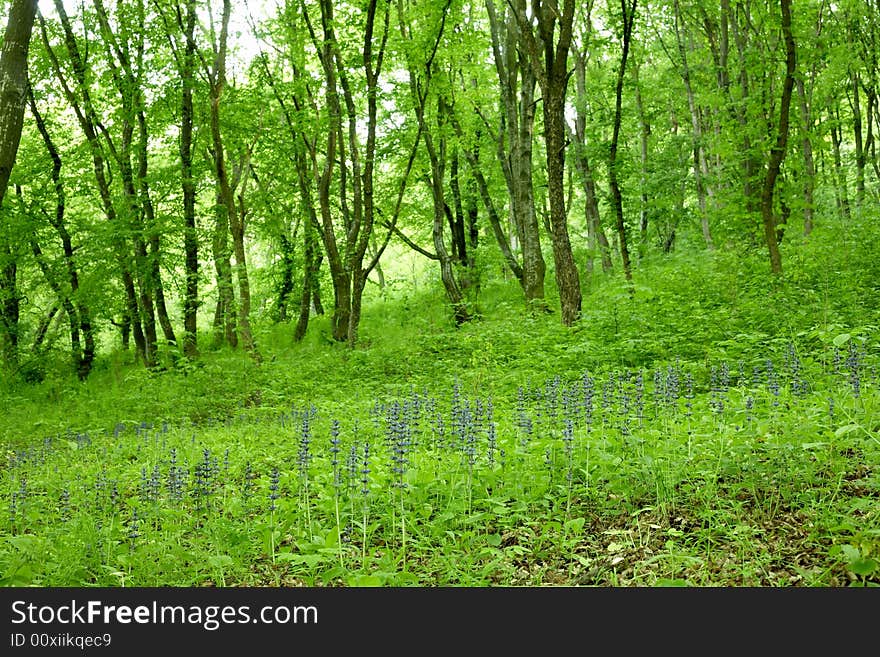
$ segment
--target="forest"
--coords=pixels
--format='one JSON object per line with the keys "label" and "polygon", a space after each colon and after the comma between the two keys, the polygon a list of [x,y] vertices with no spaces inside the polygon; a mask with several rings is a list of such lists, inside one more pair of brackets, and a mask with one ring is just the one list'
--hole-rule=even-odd
{"label": "forest", "polygon": [[4,586],[878,586],[880,577],[880,0],[284,0],[0,0],[0,446],[0,583]]}

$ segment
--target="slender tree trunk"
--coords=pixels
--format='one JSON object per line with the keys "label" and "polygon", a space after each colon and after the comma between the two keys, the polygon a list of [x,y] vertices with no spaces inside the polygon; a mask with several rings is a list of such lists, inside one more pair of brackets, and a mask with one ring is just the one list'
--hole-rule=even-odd
{"label": "slender tree trunk", "polygon": [[748,3],[739,2],[736,11],[741,17],[746,26],[741,26],[735,15],[731,16],[730,26],[732,30],[740,64],[739,73],[740,95],[738,99],[728,98],[731,113],[736,117],[740,132],[740,160],[742,188],[748,215],[760,212],[760,187],[757,180],[762,165],[753,145],[754,124],[749,119],[747,108],[751,98],[751,88],[748,63],[749,51],[748,32],[750,28],[751,17]]}
{"label": "slender tree trunk", "polygon": [[[310,216],[303,220],[304,261],[301,299],[298,319],[294,334],[294,341],[299,342],[305,337],[307,330],[312,307],[320,303],[320,299],[317,293],[317,281],[319,260],[318,245],[318,238],[315,231],[316,219]],[[315,212],[310,208],[309,213]]]}
{"label": "slender tree trunk", "polygon": [[237,205],[231,218],[231,231],[236,264],[235,271],[239,290],[239,313],[238,318],[242,341],[245,348],[255,361],[261,362],[262,358],[257,347],[250,322],[251,298],[245,246],[245,237],[247,210],[244,196],[247,184],[247,171],[250,164],[246,161],[241,165],[244,170],[240,184],[240,188]]}
{"label": "slender tree trunk", "polygon": [[198,356],[197,323],[197,313],[199,305],[198,288],[199,271],[197,226],[195,209],[196,192],[193,168],[193,133],[194,121],[193,90],[195,83],[195,60],[196,46],[194,37],[196,20],[196,0],[185,0],[185,15],[179,17],[184,40],[183,55],[179,62],[179,67],[181,82],[181,124],[179,149],[181,168],[181,185],[183,197],[184,256],[185,287],[183,304],[184,324],[183,351],[187,358],[194,359]]}
{"label": "slender tree trunk", "polygon": [[443,234],[443,229],[445,221],[445,206],[443,186],[443,169],[433,142],[433,138],[430,132],[425,131],[424,138],[431,162],[431,171],[430,184],[433,198],[434,218],[432,236],[435,251],[438,256],[441,270],[441,278],[448,299],[452,308],[456,325],[469,321],[471,317],[460,286],[455,276],[453,265],[454,260],[447,250]]}
{"label": "slender tree trunk", "polygon": [[[0,207],[3,201],[17,154],[21,136],[28,84],[28,68],[27,63],[30,40],[37,8],[37,0],[13,0],[10,7],[0,58]],[[6,233],[5,227],[0,226],[0,351],[4,361],[11,365],[17,363],[19,309],[20,305],[17,283],[17,256]]]}
{"label": "slender tree trunk", "polygon": [[[292,295],[294,291],[294,275],[296,267],[293,242],[283,229],[277,237],[280,244],[280,281],[277,285],[276,292],[277,296],[275,316],[277,321],[283,323],[288,321],[288,314]],[[298,224],[292,233],[295,240],[298,229]]]}
{"label": "slender tree trunk", "polygon": [[786,71],[781,100],[776,142],[771,151],[761,197],[761,207],[765,241],[768,248],[772,274],[782,275],[782,266],[777,237],[777,228],[774,217],[773,204],[775,185],[785,153],[789,129],[789,110],[793,87],[796,62],[795,42],[792,34],[790,0],[779,0],[782,17],[782,28],[784,37],[786,54]]}
{"label": "slender tree trunk", "polygon": [[649,139],[651,132],[643,103],[639,78],[639,67],[637,64],[633,69],[633,79],[635,96],[639,125],[640,165],[640,254],[643,254],[647,244],[647,237],[649,218],[648,180],[649,176],[648,163]]}
{"label": "slender tree trunk", "polygon": [[685,42],[686,36],[683,32],[679,2],[675,0],[674,4],[676,29],[676,36],[681,64],[681,73],[685,86],[691,119],[693,142],[694,177],[698,200],[701,226],[705,243],[710,250],[714,248],[709,222],[708,214],[706,177],[708,173],[708,165],[703,138],[702,122],[692,86]]}
{"label": "slender tree trunk", "polygon": [[805,236],[809,236],[813,228],[814,206],[814,193],[816,173],[813,155],[811,134],[812,126],[811,113],[803,79],[799,77],[796,81],[799,103],[802,133],[801,148],[804,164],[803,189],[804,200],[803,217],[804,222],[803,231]]}
{"label": "slender tree trunk", "polygon": [[[880,116],[880,107],[878,107],[878,96],[873,86],[865,86],[865,93],[867,98],[866,119],[866,136],[864,146],[866,160],[870,161],[873,170],[876,177],[876,182],[880,185],[880,161],[878,161],[876,150],[876,141],[874,135],[874,117]],[[880,200],[880,186],[875,186],[872,195],[875,200]],[[878,125],[880,125],[880,118],[878,118]]]}
{"label": "slender tree trunk", "polygon": [[830,118],[830,131],[832,139],[832,145],[835,179],[835,191],[838,213],[842,219],[849,219],[851,215],[849,198],[847,174],[843,167],[841,154],[842,134],[841,123],[839,113],[839,108],[835,107],[829,110]]}
{"label": "slender tree trunk", "polygon": [[7,244],[1,244],[0,249],[0,301],[0,354],[7,365],[14,368],[18,361],[18,342],[20,310],[20,296],[17,284],[17,253]]}
{"label": "slender tree trunk", "polygon": [[549,224],[554,257],[556,280],[560,299],[562,324],[570,327],[580,318],[582,309],[582,294],[579,274],[572,251],[568,229],[564,190],[565,134],[564,110],[567,85],[569,76],[567,66],[576,1],[565,0],[561,12],[558,3],[544,0],[533,0],[531,13],[536,27],[523,12],[516,13],[521,35],[521,44],[528,57],[541,89],[547,171],[547,195],[549,203]]}
{"label": "slender tree trunk", "polygon": [[[522,267],[511,249],[510,242],[506,234],[496,207],[489,190],[488,183],[484,175],[477,156],[472,150],[465,148],[463,151],[470,167],[481,199],[486,210],[490,225],[507,266],[521,285],[524,285],[523,280],[524,273]],[[463,130],[453,114],[452,121],[459,139],[463,137]]]}
{"label": "slender tree trunk", "polygon": [[621,60],[618,72],[615,99],[615,111],[612,136],[609,155],[609,183],[612,206],[614,210],[624,273],[628,282],[632,283],[632,268],[628,246],[628,242],[623,210],[622,195],[618,179],[618,170],[617,155],[622,113],[622,98],[625,73],[636,10],[636,0],[632,0],[631,6],[627,7],[627,0],[621,0],[621,6],[624,24]]}
{"label": "slender tree trunk", "polygon": [[[113,145],[106,130],[102,130],[111,153],[119,167],[125,202],[121,215],[128,225],[135,252],[134,272],[138,289],[138,299],[145,340],[145,361],[151,366],[157,363],[156,307],[155,295],[162,282],[148,252],[148,240],[154,221],[152,204],[147,183],[147,130],[143,96],[141,88],[145,37],[142,31],[120,38],[114,30],[102,0],[93,0],[111,79],[121,99],[121,137],[118,151]],[[131,7],[137,13],[132,17],[117,15],[117,29],[123,33],[128,22],[134,19],[143,25],[143,4]],[[136,141],[135,136],[136,126],[138,130]]]}
{"label": "slender tree trunk", "polygon": [[550,208],[550,220],[557,284],[561,301],[562,321],[565,326],[570,326],[580,318],[582,307],[582,295],[578,270],[573,255],[568,231],[564,192],[564,137],[563,116],[564,110],[563,95],[554,95],[543,100],[548,172],[548,197]]}
{"label": "slender tree trunk", "polygon": [[[603,273],[609,273],[612,269],[611,247],[602,226],[594,177],[587,151],[586,134],[587,117],[586,112],[586,53],[573,47],[577,96],[576,109],[575,128],[569,136],[574,145],[574,163],[580,174],[585,201],[584,206],[588,235],[588,245],[590,253],[595,253],[598,248],[601,257]],[[592,254],[587,261],[587,269],[592,272]]]}
{"label": "slender tree trunk", "polygon": [[428,180],[432,196],[434,216],[432,234],[434,249],[440,265],[441,279],[445,289],[447,298],[452,308],[456,325],[460,325],[472,319],[461,285],[455,274],[455,257],[449,253],[444,237],[444,226],[447,220],[447,206],[444,189],[445,177],[445,137],[439,136],[439,148],[425,122],[425,95],[420,95],[415,79],[411,76],[411,86],[414,96],[420,103],[416,110],[418,119],[423,128],[425,146],[430,162],[430,173]]}
{"label": "slender tree trunk", "polygon": [[[76,40],[64,4],[61,0],[55,0],[54,5],[60,20],[78,94],[72,90],[49,40],[45,24],[40,16],[41,36],[57,79],[80,124],[89,146],[96,182],[104,213],[111,227],[111,242],[120,273],[125,295],[125,321],[134,339],[137,356],[148,368],[155,365],[155,352],[144,330],[141,303],[131,265],[132,255],[120,228],[120,219],[113,199],[107,174],[107,162],[98,130],[100,123],[94,107],[88,82],[86,64]],[[124,161],[106,129],[102,133],[107,147],[121,165]]]}
{"label": "slender tree trunk", "polygon": [[216,276],[217,292],[218,296],[213,323],[214,337],[214,345],[219,346],[225,343],[234,348],[238,346],[238,340],[232,270],[228,240],[228,219],[226,215],[227,209],[218,198],[217,205],[217,215],[213,232],[212,249]]}
{"label": "slender tree trunk", "polygon": [[2,203],[16,158],[21,136],[28,84],[28,68],[27,63],[30,40],[37,8],[37,0],[13,0],[9,8],[9,13],[0,56],[0,206]]}
{"label": "slender tree trunk", "polygon": [[53,288],[69,319],[71,346],[71,354],[74,367],[80,380],[85,380],[90,373],[95,354],[95,339],[89,307],[79,291],[79,274],[75,259],[71,236],[65,224],[66,198],[61,177],[62,163],[60,155],[49,132],[30,89],[28,95],[29,106],[46,148],[53,162],[52,175],[56,196],[56,205],[54,217],[49,220],[61,239],[63,256],[68,278],[69,292],[63,291],[41,258],[41,251],[36,239],[32,240],[32,249],[47,280]]}
{"label": "slender tree trunk", "polygon": [[377,257],[379,253],[378,247],[374,239],[371,239],[370,247],[368,253],[371,260],[375,258],[376,260],[376,265],[374,269],[376,276],[376,282],[380,290],[384,290],[386,286],[386,282],[384,272],[381,263]]}
{"label": "slender tree trunk", "polygon": [[[52,306],[47,314],[40,322],[35,333],[34,340],[32,346],[32,353],[37,354],[41,352],[43,344],[53,321],[57,315],[60,308],[57,303]],[[78,339],[78,331],[76,334]]]}
{"label": "slender tree trunk", "polygon": [[[225,325],[225,337],[230,346],[237,346],[236,328],[245,348],[252,357],[259,362],[260,358],[252,333],[249,320],[250,306],[249,289],[244,248],[244,207],[238,207],[236,203],[235,190],[247,170],[248,155],[231,178],[227,166],[225,147],[220,126],[220,104],[226,84],[226,65],[228,30],[231,13],[231,0],[223,0],[223,9],[219,39],[215,49],[215,60],[209,74],[210,84],[210,123],[212,146],[211,152],[214,164],[217,184],[217,220],[214,237],[215,260],[218,277],[218,304],[215,319],[215,336],[220,324]],[[239,285],[238,308],[236,312],[233,284],[233,270]],[[232,268],[228,241],[229,234],[232,238],[232,249],[237,264]]]}
{"label": "slender tree trunk", "polygon": [[[334,294],[334,308],[331,323],[333,339],[341,342],[347,340],[350,303],[350,295],[348,290],[349,280],[344,271],[343,261],[340,255],[335,236],[330,196],[334,170],[336,166],[339,149],[339,137],[341,133],[341,113],[334,56],[335,33],[333,31],[332,3],[321,1],[323,33],[323,41],[315,47],[319,49],[322,68],[325,75],[325,85],[326,105],[329,117],[329,125],[326,131],[325,157],[322,170],[318,174],[318,203],[321,221],[321,235],[327,257]],[[315,158],[315,149],[312,149],[312,157]]]}
{"label": "slender tree trunk", "polygon": [[[520,29],[514,12],[526,13],[526,0],[516,0],[513,6],[499,15],[492,0],[485,0],[489,17],[494,61],[499,84],[502,122],[496,142],[499,158],[507,187],[510,212],[516,231],[516,241],[522,257],[522,266],[510,265],[522,288],[527,303],[544,306],[546,266],[541,248],[533,185],[533,145],[536,104],[534,99],[537,80],[528,58],[518,47]],[[503,240],[508,245],[502,249],[509,264],[513,253],[509,246],[511,241],[504,235]],[[493,222],[493,230],[501,245],[498,231]]]}
{"label": "slender tree trunk", "polygon": [[860,93],[860,77],[858,71],[852,71],[851,76],[851,87],[852,95],[850,99],[852,114],[856,170],[856,197],[855,201],[857,213],[861,211],[864,204],[865,192],[865,169],[866,159],[863,141]]}

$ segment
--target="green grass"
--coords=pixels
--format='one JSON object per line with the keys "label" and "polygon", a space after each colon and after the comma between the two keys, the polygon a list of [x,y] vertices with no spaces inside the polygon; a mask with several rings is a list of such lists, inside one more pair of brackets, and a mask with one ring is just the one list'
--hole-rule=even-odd
{"label": "green grass", "polygon": [[48,367],[40,384],[9,383],[3,391],[0,436],[7,451],[0,468],[0,581],[7,585],[181,585],[358,585],[839,586],[880,584],[880,382],[878,378],[878,287],[880,264],[875,228],[867,224],[842,235],[818,231],[808,243],[784,246],[786,277],[772,281],[761,250],[733,249],[641,261],[633,297],[617,277],[597,277],[584,301],[584,319],[572,329],[560,326],[557,315],[525,314],[514,283],[487,280],[480,299],[481,319],[456,330],[442,309],[439,284],[370,300],[357,350],[327,343],[328,319],[316,318],[304,343],[291,343],[292,326],[255,322],[264,362],[259,366],[238,352],[207,352],[199,362],[152,373],[128,364],[120,353],[103,355],[85,384]]}

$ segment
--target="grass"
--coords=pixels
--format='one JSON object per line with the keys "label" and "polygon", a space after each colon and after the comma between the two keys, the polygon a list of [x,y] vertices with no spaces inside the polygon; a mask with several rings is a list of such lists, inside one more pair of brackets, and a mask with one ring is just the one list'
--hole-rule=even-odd
{"label": "grass", "polygon": [[0,468],[0,579],[6,585],[215,586],[342,585],[843,586],[880,584],[880,382],[878,378],[878,240],[820,232],[807,243],[787,246],[785,279],[771,280],[762,253],[735,248],[640,262],[634,298],[614,276],[593,281],[581,323],[562,328],[556,315],[524,315],[513,283],[487,280],[480,299],[481,320],[455,330],[442,310],[438,284],[417,295],[400,292],[370,301],[358,350],[327,344],[327,319],[317,318],[304,344],[290,344],[291,326],[257,322],[263,365],[230,351],[210,352],[195,363],[151,373],[127,364],[119,353],[104,355],[85,384],[49,368],[42,384],[7,384],[0,433],[7,452]]}

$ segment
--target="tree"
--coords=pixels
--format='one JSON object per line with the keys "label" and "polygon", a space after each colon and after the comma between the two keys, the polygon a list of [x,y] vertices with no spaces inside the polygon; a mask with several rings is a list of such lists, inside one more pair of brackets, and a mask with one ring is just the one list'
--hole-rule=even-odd
{"label": "tree", "polygon": [[[113,85],[119,94],[121,120],[115,122],[116,135],[107,128],[96,103],[88,57],[93,53],[90,47],[82,48],[61,0],[55,0],[55,9],[59,17],[66,54],[64,62],[51,44],[45,19],[39,15],[42,40],[53,71],[86,139],[102,209],[110,227],[110,240],[125,294],[123,333],[130,327],[134,338],[138,357],[148,368],[158,365],[154,294],[156,287],[156,269],[149,261],[146,238],[151,227],[144,223],[153,221],[148,189],[144,186],[147,138],[143,117],[138,118],[138,82],[132,80],[133,73],[123,71],[114,62],[107,62]],[[136,180],[132,157],[135,148],[139,151],[138,176],[142,179]],[[114,163],[120,186],[121,201],[117,199],[117,192],[113,185]],[[142,34],[135,42],[139,53],[145,51]],[[138,80],[143,80],[143,60],[139,58]],[[135,145],[135,123],[139,126],[138,141]],[[153,242],[154,256],[159,243]],[[109,39],[104,45],[112,49]]]}
{"label": "tree", "polygon": [[[214,321],[215,343],[223,336],[230,346],[237,346],[239,332],[245,349],[259,362],[260,357],[250,324],[250,287],[244,242],[247,211],[245,195],[253,143],[244,144],[234,162],[229,156],[221,125],[221,101],[227,86],[227,60],[229,25],[232,7],[231,0],[223,0],[221,14],[219,37],[211,25],[211,45],[213,57],[210,63],[203,62],[203,71],[209,86],[210,129],[211,141],[209,152],[214,167],[216,182],[216,219],[213,237],[213,251],[219,291]],[[233,287],[233,270],[238,283],[239,296],[237,305]],[[234,271],[231,263],[231,254],[235,257]],[[232,239],[232,254],[229,248],[230,235]]]}
{"label": "tree", "polygon": [[550,222],[557,286],[560,298],[562,323],[568,327],[580,318],[582,307],[582,294],[578,269],[574,259],[569,235],[565,199],[565,177],[564,173],[565,151],[565,99],[569,76],[567,65],[572,36],[576,2],[572,0],[565,0],[561,9],[557,0],[531,0],[531,19],[524,11],[516,11],[516,17],[520,28],[521,44],[527,54],[541,89],[547,171],[547,184],[550,209]]}
{"label": "tree", "polygon": [[[498,129],[489,131],[495,134],[496,149],[507,186],[509,207],[518,246],[522,256],[521,264],[516,260],[509,248],[509,241],[502,230],[495,229],[496,238],[511,268],[522,286],[526,301],[543,303],[546,266],[541,247],[533,184],[533,140],[536,105],[535,96],[536,78],[533,67],[520,46],[520,29],[515,14],[525,15],[527,0],[519,0],[498,12],[492,0],[485,0],[489,19],[493,56],[499,88],[500,119]],[[480,176],[478,166],[472,166],[476,176]],[[490,217],[495,210],[487,205]],[[484,204],[489,202],[484,194]]]}
{"label": "tree", "polygon": [[[408,45],[409,55],[407,65],[412,102],[418,125],[429,159],[429,173],[424,177],[431,193],[433,217],[432,230],[433,255],[418,247],[420,252],[437,261],[440,266],[441,279],[457,325],[471,320],[473,314],[466,301],[462,282],[455,270],[455,233],[454,218],[450,223],[453,240],[453,253],[447,248],[444,233],[444,228],[451,213],[446,199],[445,188],[448,143],[444,131],[445,126],[456,122],[452,120],[455,110],[449,95],[432,89],[435,76],[435,60],[447,21],[451,0],[446,0],[441,9],[439,16],[429,16],[440,26],[435,30],[421,32],[423,36],[434,37],[417,41],[418,31],[413,28],[410,16],[405,14],[403,6],[399,4],[399,24],[402,37]],[[432,121],[429,115],[429,100],[436,102],[437,108]]]}
{"label": "tree", "polygon": [[[325,102],[319,113],[326,119],[319,126],[308,126],[302,140],[307,146],[319,210],[321,237],[334,290],[333,338],[354,348],[358,342],[364,290],[370,273],[375,269],[395,227],[419,140],[419,133],[415,136],[405,168],[396,179],[398,200],[384,222],[389,229],[381,245],[367,258],[380,215],[377,167],[380,87],[390,30],[390,1],[369,0],[365,11],[355,14],[363,17],[362,29],[352,42],[338,38],[336,8],[333,0],[321,0],[319,9],[321,33],[317,31],[306,3],[301,1],[301,14],[319,61],[323,79]],[[317,99],[306,89],[307,96],[296,101],[318,112]],[[324,137],[323,161],[319,162],[318,134]]]}
{"label": "tree", "polygon": [[31,91],[29,91],[28,98],[29,107],[52,163],[52,179],[55,195],[55,212],[46,211],[41,206],[40,211],[54,228],[61,243],[66,283],[62,282],[63,277],[56,275],[47,260],[39,243],[36,229],[32,233],[29,240],[33,254],[42,273],[68,318],[72,364],[80,380],[85,380],[91,371],[96,350],[94,326],[89,305],[80,290],[80,275],[75,256],[72,238],[65,221],[66,195],[61,175],[62,159]]}
{"label": "tree", "polygon": [[31,34],[37,9],[37,0],[13,0],[11,5],[0,56],[0,205],[4,198],[19,146],[26,103],[28,80],[27,61]]}
{"label": "tree", "polygon": [[782,27],[786,56],[786,69],[780,104],[776,141],[771,150],[761,195],[761,207],[765,241],[768,248],[772,273],[779,275],[783,272],[777,237],[777,227],[773,210],[773,203],[776,181],[785,155],[789,129],[789,112],[796,66],[796,48],[791,27],[791,13],[790,0],[780,0],[780,7],[782,18]]}
{"label": "tree", "polygon": [[[0,58],[0,210],[5,196],[20,143],[28,86],[28,69],[27,65],[29,45],[37,8],[37,0],[12,0]],[[17,286],[17,265],[12,243],[13,239],[0,223],[0,351],[6,363],[13,364],[17,361],[18,333],[20,302]]]}
{"label": "tree", "polygon": [[686,92],[691,120],[693,144],[693,171],[697,194],[703,235],[707,248],[714,249],[709,222],[707,197],[712,195],[711,189],[708,185],[709,169],[701,117],[691,80],[691,71],[688,61],[688,49],[685,43],[688,38],[684,33],[684,29],[681,12],[678,0],[674,0],[675,24],[675,33],[680,63],[680,71]]}
{"label": "tree", "polygon": [[623,202],[618,173],[618,150],[621,125],[622,99],[626,66],[631,43],[636,13],[637,0],[621,0],[622,22],[623,20],[621,43],[622,43],[620,64],[618,70],[615,94],[615,110],[613,122],[613,131],[609,151],[609,184],[611,200],[615,215],[615,223],[618,234],[623,269],[626,278],[631,284],[632,278],[632,268],[628,245],[628,241],[623,209]]}
{"label": "tree", "polygon": [[574,129],[568,127],[569,138],[573,145],[572,156],[575,166],[579,173],[584,196],[584,208],[588,234],[588,247],[590,255],[587,261],[587,270],[590,274],[593,269],[593,255],[598,249],[601,259],[603,272],[607,273],[612,270],[611,248],[602,226],[595,180],[588,149],[587,132],[587,77],[586,68],[588,56],[588,40],[592,31],[589,15],[587,12],[587,33],[583,39],[584,43],[579,46],[572,45],[576,86],[575,111],[576,112]]}
{"label": "tree", "polygon": [[180,80],[180,126],[179,147],[184,237],[184,255],[185,289],[183,303],[184,324],[183,345],[184,354],[191,360],[198,355],[197,322],[199,303],[198,287],[199,279],[198,238],[196,219],[196,202],[197,198],[193,164],[194,150],[194,95],[197,46],[195,38],[196,18],[196,0],[184,0],[183,4],[175,1],[171,10],[171,19],[159,0],[154,0],[155,9],[161,18],[173,53],[174,61]]}

